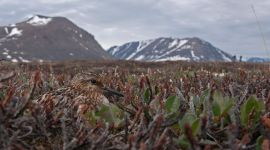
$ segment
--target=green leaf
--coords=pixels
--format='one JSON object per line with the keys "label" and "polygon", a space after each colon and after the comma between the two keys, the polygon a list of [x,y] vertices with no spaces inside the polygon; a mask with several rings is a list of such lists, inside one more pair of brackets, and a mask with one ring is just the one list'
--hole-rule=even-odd
{"label": "green leaf", "polygon": [[133,83],[135,80],[135,76],[132,75],[128,75],[127,80],[129,82]]}
{"label": "green leaf", "polygon": [[256,150],[261,150],[263,148],[261,147],[263,140],[263,136],[262,135],[260,136],[256,139]]}
{"label": "green leaf", "polygon": [[222,93],[217,91],[216,91],[213,96],[214,101],[213,101],[212,105],[212,109],[214,116],[219,117],[223,117],[228,116],[226,115],[230,113],[229,112],[233,106],[234,102],[233,104],[233,99],[232,99],[228,97],[224,97]]}
{"label": "green leaf", "polygon": [[217,101],[223,100],[224,99],[223,94],[219,91],[215,91],[213,95],[213,99]]}
{"label": "green leaf", "polygon": [[219,105],[215,100],[212,105],[212,109],[214,116],[220,116],[221,114],[221,109]]}
{"label": "green leaf", "polygon": [[192,127],[192,132],[194,136],[198,134],[200,130],[200,120],[198,117],[192,124],[191,129]]}
{"label": "green leaf", "polygon": [[4,92],[2,91],[0,91],[0,100],[3,100],[5,96]]}
{"label": "green leaf", "polygon": [[182,135],[182,136],[179,137],[178,142],[181,148],[184,149],[190,149],[191,146],[189,142],[186,137]]}
{"label": "green leaf", "polygon": [[95,115],[99,117],[102,117],[100,116],[104,115],[104,113],[106,113],[109,109],[109,107],[105,105],[102,105],[99,110],[100,111],[96,111]]}
{"label": "green leaf", "polygon": [[206,89],[202,94],[200,97],[201,101],[202,99],[203,105],[203,114],[207,115],[208,112],[210,108],[208,107],[212,107],[208,105],[210,105],[209,101],[210,95],[210,89]]}
{"label": "green leaf", "polygon": [[191,98],[192,101],[194,106],[195,112],[196,115],[199,116],[202,114],[203,108],[203,102],[201,98],[200,100],[200,97],[196,95],[192,95]]}
{"label": "green leaf", "polygon": [[144,103],[147,103],[147,105],[150,101],[150,90],[151,89],[147,88],[144,93]]}
{"label": "green leaf", "polygon": [[195,72],[194,71],[190,71],[186,74],[189,75],[187,76],[191,78],[195,76]]}
{"label": "green leaf", "polygon": [[[259,101],[253,96],[251,96],[241,107],[241,121],[242,125],[246,126],[249,121],[252,121],[254,125],[255,124],[259,121],[260,117],[260,113],[263,111],[264,107],[264,106],[263,102]],[[255,111],[253,116],[251,116],[249,115],[253,112],[251,111]],[[253,118],[248,118],[251,117]],[[248,120],[251,119],[253,120]]]}
{"label": "green leaf", "polygon": [[87,115],[87,119],[90,124],[90,125],[95,126],[98,119],[99,118],[95,115],[94,111],[89,111],[88,113],[87,111],[86,117]]}
{"label": "green leaf", "polygon": [[198,120],[197,119],[196,116],[190,113],[186,113],[183,118],[179,121],[179,125],[180,129],[184,129],[184,126],[187,122],[187,124],[192,125],[194,121]]}
{"label": "green leaf", "polygon": [[174,96],[170,96],[166,101],[165,103],[165,107],[168,112],[173,112],[173,113],[177,112],[180,106],[180,99],[178,97]]}
{"label": "green leaf", "polygon": [[123,113],[117,106],[113,105],[102,105],[99,111],[97,111],[95,115],[100,118],[104,120],[106,122],[111,123],[109,124],[114,124],[116,127],[120,125],[124,118]]}
{"label": "green leaf", "polygon": [[207,90],[204,90],[200,97],[200,99],[204,100],[204,101],[210,97],[210,89],[205,89]]}
{"label": "green leaf", "polygon": [[232,101],[228,101],[225,105],[223,110],[221,114],[222,115],[224,116],[225,114],[229,114],[230,109],[233,107],[233,102]]}
{"label": "green leaf", "polygon": [[198,96],[194,95],[190,96],[192,97],[191,100],[192,100],[195,107],[195,108],[199,106],[200,106],[201,102],[200,103],[200,98]]}

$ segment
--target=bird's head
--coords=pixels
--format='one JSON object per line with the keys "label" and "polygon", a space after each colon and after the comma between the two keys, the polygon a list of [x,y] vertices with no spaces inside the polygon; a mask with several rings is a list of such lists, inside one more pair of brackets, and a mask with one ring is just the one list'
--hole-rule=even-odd
{"label": "bird's head", "polygon": [[121,93],[115,90],[108,88],[102,83],[101,78],[99,75],[92,73],[81,73],[74,76],[71,82],[71,86],[76,89],[79,90],[88,92],[86,91],[89,91],[94,90],[99,91],[103,93],[106,93],[111,95],[115,95],[121,97],[125,96]]}

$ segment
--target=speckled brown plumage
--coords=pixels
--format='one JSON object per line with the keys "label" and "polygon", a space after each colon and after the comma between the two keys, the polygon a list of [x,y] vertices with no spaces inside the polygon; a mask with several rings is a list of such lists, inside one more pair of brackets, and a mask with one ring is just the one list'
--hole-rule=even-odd
{"label": "speckled brown plumage", "polygon": [[56,91],[53,93],[48,93],[43,96],[39,102],[42,103],[47,103],[48,100],[51,99],[53,100],[54,106],[59,105],[63,105],[63,107],[67,107],[74,108],[76,109],[78,113],[83,113],[90,109],[96,109],[97,107],[98,106],[102,104],[109,105],[109,100],[103,95],[104,91],[110,92],[119,96],[122,96],[121,93],[111,90],[105,87],[104,86],[99,76],[91,73],[81,73],[74,76],[67,87]]}
{"label": "speckled brown plumage", "polygon": [[94,74],[77,74],[72,80],[70,85],[71,89],[75,91],[78,95],[78,96],[73,99],[78,103],[89,106],[89,107],[93,108],[100,104],[108,104],[109,102],[107,98],[103,95],[104,86],[100,80],[99,81],[99,76],[98,76]]}

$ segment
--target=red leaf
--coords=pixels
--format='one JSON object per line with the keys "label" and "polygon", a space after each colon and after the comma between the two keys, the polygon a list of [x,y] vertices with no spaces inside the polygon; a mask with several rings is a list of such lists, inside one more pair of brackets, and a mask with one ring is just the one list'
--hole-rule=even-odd
{"label": "red leaf", "polygon": [[269,150],[270,148],[270,143],[268,139],[264,139],[262,145],[262,150]]}
{"label": "red leaf", "polygon": [[262,117],[261,120],[263,125],[269,129],[270,129],[270,117],[269,119],[266,115]]}

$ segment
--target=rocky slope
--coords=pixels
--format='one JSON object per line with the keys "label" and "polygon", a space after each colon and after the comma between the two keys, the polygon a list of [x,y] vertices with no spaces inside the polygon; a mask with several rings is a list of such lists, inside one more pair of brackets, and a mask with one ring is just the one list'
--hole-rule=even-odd
{"label": "rocky slope", "polygon": [[231,55],[215,47],[211,44],[199,38],[196,37],[192,38],[186,38],[182,39],[176,38],[160,38],[142,41],[131,42],[124,44],[120,46],[114,46],[107,50],[113,56],[118,59],[132,60],[149,61],[159,61],[176,60],[199,61],[232,61],[233,59]]}
{"label": "rocky slope", "polygon": [[95,39],[94,36],[77,26],[66,18],[62,17],[49,17],[37,15],[25,21],[11,25],[5,26],[0,27],[0,59],[10,60],[13,62],[27,62],[35,60],[38,61],[51,60],[55,61],[70,60],[97,60],[110,59],[112,58],[98,43]]}

